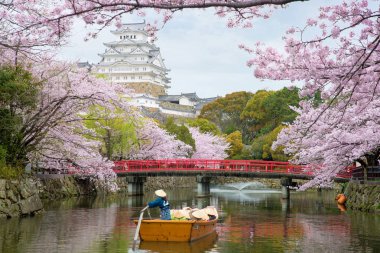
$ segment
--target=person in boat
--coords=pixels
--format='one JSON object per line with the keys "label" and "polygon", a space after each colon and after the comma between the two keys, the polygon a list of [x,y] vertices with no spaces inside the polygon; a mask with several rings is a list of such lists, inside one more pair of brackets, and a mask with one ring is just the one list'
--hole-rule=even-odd
{"label": "person in boat", "polygon": [[161,189],[155,191],[155,195],[158,197],[155,200],[148,203],[149,208],[159,207],[161,212],[161,219],[164,220],[171,220],[170,210],[170,206],[167,198],[167,194]]}

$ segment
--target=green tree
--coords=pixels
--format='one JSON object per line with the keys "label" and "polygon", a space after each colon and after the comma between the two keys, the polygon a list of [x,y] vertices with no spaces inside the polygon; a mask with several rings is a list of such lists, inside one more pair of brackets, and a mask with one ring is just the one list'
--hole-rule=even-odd
{"label": "green tree", "polygon": [[243,136],[243,140],[245,135],[250,134],[247,130],[248,130],[244,124],[244,122],[240,119],[240,115],[242,111],[246,106],[247,103],[252,96],[252,93],[243,91],[229,94],[228,93],[225,97],[219,98],[212,102],[204,106],[201,111],[199,118],[203,118],[208,120],[216,124],[219,129],[224,133],[229,134],[237,130],[242,132]]}
{"label": "green tree", "polygon": [[211,133],[214,135],[220,135],[221,133],[217,126],[212,122],[204,118],[197,118],[195,119],[189,119],[187,122],[187,124],[191,127],[195,127],[199,128],[202,133]]}
{"label": "green tree", "polygon": [[272,146],[273,142],[276,140],[278,135],[285,126],[284,125],[280,125],[273,130],[265,136],[265,143],[263,147],[263,158],[266,159],[270,159],[276,161],[287,161],[291,158],[289,156],[285,154],[283,150],[284,148],[282,145],[274,150],[273,151]]}
{"label": "green tree", "polygon": [[256,92],[253,96],[247,103],[247,105],[242,112],[240,116],[242,121],[246,121],[249,128],[254,134],[255,137],[269,133],[275,128],[285,122],[292,122],[295,118],[297,114],[289,106],[297,106],[300,100],[298,94],[298,89],[296,88],[292,89],[284,88],[278,91],[267,91],[263,90]]}
{"label": "green tree", "polygon": [[95,135],[87,135],[87,137],[98,140],[102,142],[102,154],[109,159],[127,159],[130,149],[136,145],[138,141],[136,130],[136,126],[138,123],[135,118],[130,116],[124,111],[120,109],[112,112],[108,109],[100,106],[94,106],[87,115],[84,116],[85,121],[85,126],[95,131]]}
{"label": "green tree", "polygon": [[247,103],[245,107],[242,111],[240,115],[240,119],[245,122],[253,136],[256,135],[259,130],[264,127],[265,123],[264,123],[268,113],[264,105],[269,96],[275,93],[274,91],[259,90],[255,93]]}
{"label": "green tree", "polygon": [[264,136],[258,136],[253,140],[251,150],[252,154],[252,158],[254,159],[258,159],[259,160],[263,159],[263,147],[265,143],[264,142]]}
{"label": "green tree", "polygon": [[228,135],[227,135],[226,139],[229,144],[230,144],[230,148],[227,151],[229,155],[229,158],[234,159],[240,159],[243,148],[242,135],[240,131],[236,131],[232,133]]}
{"label": "green tree", "polygon": [[6,165],[17,167],[21,167],[26,160],[27,147],[23,141],[27,131],[22,118],[36,108],[38,96],[41,86],[40,84],[33,79],[31,74],[20,66],[2,66],[0,69],[0,145],[2,148],[1,156]]}
{"label": "green tree", "polygon": [[265,119],[265,124],[270,127],[270,131],[278,126],[283,123],[289,123],[293,121],[298,114],[289,107],[292,106],[296,106],[299,104],[300,100],[298,93],[300,89],[296,88],[292,89],[284,88],[279,90],[269,96],[264,102],[264,107],[267,112]]}
{"label": "green tree", "polygon": [[163,126],[165,130],[166,130],[171,134],[175,135],[177,140],[179,140],[189,145],[195,150],[195,140],[193,139],[191,134],[189,130],[184,124],[180,125],[175,124],[174,119],[173,117],[169,117],[169,119],[168,117],[164,126]]}
{"label": "green tree", "polygon": [[291,158],[289,156],[285,155],[283,151],[283,147],[279,147],[275,150],[272,150],[272,146],[273,142],[277,139],[277,137],[280,132],[285,126],[281,125],[275,128],[275,129],[268,133],[255,138],[252,144],[252,148],[253,158],[256,159],[272,160],[279,161],[287,161]]}

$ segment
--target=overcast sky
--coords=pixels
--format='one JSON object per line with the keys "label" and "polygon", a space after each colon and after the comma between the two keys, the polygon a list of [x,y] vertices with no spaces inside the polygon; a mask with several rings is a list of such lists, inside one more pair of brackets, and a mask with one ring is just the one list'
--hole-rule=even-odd
{"label": "overcast sky", "polygon": [[[287,29],[292,26],[304,26],[307,19],[318,15],[318,7],[337,1],[319,0],[312,0],[307,2],[290,4],[286,9],[275,10],[271,18],[266,20],[257,20],[252,29],[226,29],[226,21],[214,15],[211,9],[206,11],[194,10],[184,11],[176,14],[174,19],[170,21],[163,29],[158,32],[158,39],[155,43],[161,50],[162,56],[165,60],[166,67],[170,69],[171,87],[168,91],[169,94],[178,94],[182,92],[195,92],[201,97],[208,97],[221,96],[236,91],[250,91],[254,92],[260,89],[279,89],[291,83],[284,81],[277,81],[259,80],[253,77],[253,70],[247,67],[246,63],[251,55],[238,48],[238,44],[252,45],[256,42],[260,41],[275,47],[280,47],[284,44],[281,39]],[[105,30],[96,38],[85,43],[83,39],[88,30],[78,21],[68,44],[58,52],[59,58],[70,61],[87,61],[91,63],[98,63],[101,58],[97,55],[107,49],[102,43],[113,41],[116,37],[109,32],[110,29]],[[142,22],[141,18],[126,16],[124,22]]]}

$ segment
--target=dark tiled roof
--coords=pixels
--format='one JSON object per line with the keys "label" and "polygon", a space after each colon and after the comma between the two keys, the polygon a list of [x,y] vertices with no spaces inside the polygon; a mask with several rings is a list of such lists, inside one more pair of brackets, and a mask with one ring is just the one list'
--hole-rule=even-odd
{"label": "dark tiled roof", "polygon": [[78,62],[77,64],[78,68],[86,68],[90,70],[92,66],[89,62]]}
{"label": "dark tiled roof", "polygon": [[180,97],[185,97],[192,101],[193,101],[197,102],[202,100],[195,94],[197,93],[182,93],[179,95],[165,95],[159,96],[159,100],[166,101],[172,101],[170,102],[179,101]]}

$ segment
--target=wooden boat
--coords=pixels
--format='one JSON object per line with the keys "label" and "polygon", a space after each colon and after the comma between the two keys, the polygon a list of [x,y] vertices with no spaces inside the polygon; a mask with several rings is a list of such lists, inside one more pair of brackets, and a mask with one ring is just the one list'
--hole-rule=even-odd
{"label": "wooden boat", "polygon": [[198,240],[191,242],[186,242],[156,241],[141,241],[139,245],[139,250],[147,250],[150,252],[168,252],[191,253],[196,253],[209,251],[213,248],[218,237],[215,231],[210,234]]}
{"label": "wooden boat", "polygon": [[[186,220],[154,220],[146,219],[141,221],[141,225],[140,229],[139,234],[141,241],[154,241],[191,242],[199,239],[211,234],[215,232],[217,220],[204,221]],[[138,222],[137,220],[133,221],[137,224]]]}

